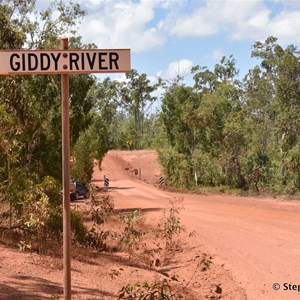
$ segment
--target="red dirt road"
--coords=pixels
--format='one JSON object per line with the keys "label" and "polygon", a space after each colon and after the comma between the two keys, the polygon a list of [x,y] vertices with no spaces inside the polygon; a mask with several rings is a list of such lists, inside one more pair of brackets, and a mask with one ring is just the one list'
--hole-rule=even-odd
{"label": "red dirt road", "polygon": [[[245,291],[249,300],[295,300],[300,299],[298,288],[300,284],[300,201],[282,201],[271,199],[237,197],[221,195],[202,195],[170,193],[151,185],[158,182],[161,171],[156,159],[156,152],[148,150],[141,151],[111,151],[105,156],[101,171],[95,166],[93,181],[94,185],[103,186],[103,176],[105,175],[110,179],[109,194],[113,196],[117,213],[121,210],[131,208],[142,209],[147,221],[147,226],[157,226],[157,221],[162,215],[161,208],[169,207],[169,199],[184,198],[184,209],[181,213],[181,217],[189,232],[196,230],[197,236],[183,241],[183,252],[178,252],[161,268],[150,268],[146,266],[147,260],[139,261],[140,256],[134,256],[134,260],[128,260],[127,253],[100,253],[78,249],[73,252],[72,267],[72,299],[87,299],[108,300],[117,299],[119,289],[129,282],[146,280],[153,282],[163,276],[159,272],[167,269],[170,275],[179,275],[181,287],[189,282],[189,286],[197,300],[208,299],[245,300]],[[0,242],[0,300],[63,299],[63,266],[61,257],[42,255],[31,252],[18,251]],[[203,253],[213,257],[211,266],[204,272],[196,268]],[[72,205],[84,208],[87,203],[82,199]],[[141,179],[131,171],[141,169]],[[273,283],[278,283],[281,288],[277,291],[273,290]],[[217,294],[216,286],[223,290]],[[121,274],[115,275],[116,269]],[[184,300],[191,300],[188,295]],[[4,240],[6,232],[2,232]]]}
{"label": "red dirt road", "polygon": [[[95,174],[95,183],[101,184],[104,174],[110,179],[109,191],[115,200],[116,208],[139,208],[150,211],[159,208],[167,207],[170,199],[179,198],[184,198],[182,217],[183,222],[189,229],[197,232],[196,244],[215,256],[215,261],[224,265],[225,269],[230,271],[237,284],[246,290],[247,298],[251,300],[278,299],[296,300],[300,298],[300,201],[281,201],[274,199],[268,199],[244,197],[237,197],[225,195],[207,195],[179,194],[166,192],[144,182],[145,181],[152,183],[157,180],[160,173],[159,167],[152,161],[156,154],[152,151],[110,151],[104,158],[101,172]],[[141,168],[142,175],[141,180],[131,171],[136,168]],[[274,290],[273,285],[278,283],[280,286],[279,290]]]}

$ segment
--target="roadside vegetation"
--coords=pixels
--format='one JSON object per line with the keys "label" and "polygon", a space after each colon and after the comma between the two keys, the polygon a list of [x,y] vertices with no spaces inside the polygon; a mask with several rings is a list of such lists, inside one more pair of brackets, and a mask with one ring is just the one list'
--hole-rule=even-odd
{"label": "roadside vegetation", "polygon": [[163,122],[167,138],[166,147],[160,151],[160,161],[163,166],[170,185],[187,188],[208,187],[220,187],[225,191],[229,189],[238,189],[244,193],[255,193],[292,194],[299,195],[299,141],[299,111],[300,107],[299,78],[300,73],[299,52],[293,45],[283,48],[277,43],[277,38],[269,37],[263,42],[257,42],[253,45],[251,56],[259,60],[261,64],[249,71],[243,80],[237,79],[238,71],[233,57],[225,58],[211,70],[202,66],[195,66],[192,70],[194,81],[194,87],[186,86],[179,80],[168,87],[162,101],[162,109],[160,116]]}
{"label": "roadside vegetation", "polygon": [[[84,262],[90,255],[96,260],[102,261],[102,254],[113,261],[118,260],[118,268],[110,269],[104,267],[102,271],[110,274],[111,278],[120,282],[119,290],[115,295],[115,299],[168,299],[172,300],[179,299],[197,299],[207,297],[214,299],[220,299],[223,290],[214,283],[214,277],[208,272],[213,262],[213,258],[204,253],[199,252],[199,256],[192,251],[188,261],[185,261],[180,269],[184,270],[189,269],[187,277],[185,272],[183,277],[177,269],[181,262],[179,255],[185,255],[189,250],[189,239],[193,239],[197,233],[193,232],[189,233],[181,221],[181,212],[184,208],[182,199],[175,199],[171,201],[169,207],[161,211],[155,226],[147,220],[147,214],[140,210],[127,210],[117,211],[114,207],[114,201],[108,193],[92,187],[91,198],[78,203],[73,206],[71,219],[72,227],[72,258]],[[33,201],[28,214],[22,222],[23,226],[15,226],[11,228],[0,227],[0,242],[5,245],[16,248],[22,251],[38,253],[42,262],[46,257],[62,258],[62,251],[61,212],[54,213],[45,203],[43,196],[37,201]],[[125,270],[132,267],[147,271],[143,280],[132,275],[129,279]],[[211,281],[210,284],[203,286],[198,282],[204,279]],[[59,300],[61,295],[57,293],[49,296]],[[38,194],[33,194],[32,199],[36,198]]]}
{"label": "roadside vegetation", "polygon": [[257,194],[287,195],[295,197],[299,196],[300,183],[299,129],[300,92],[299,81],[300,72],[299,51],[292,44],[284,48],[279,45],[275,37],[269,37],[263,42],[255,42],[250,55],[258,61],[258,65],[249,71],[244,78],[240,79],[235,59],[231,56],[225,57],[211,69],[204,66],[194,66],[191,71],[194,83],[188,87],[183,78],[177,77],[171,81],[162,79],[156,84],[152,84],[145,74],[140,74],[135,70],[126,75],[127,82],[115,82],[108,78],[95,84],[92,88],[90,94],[94,98],[100,114],[106,125],[107,143],[110,148],[127,149],[126,141],[132,141],[132,149],[150,148],[158,150],[160,162],[163,168],[167,184],[172,187],[193,190],[201,190],[239,193],[244,195]]}
{"label": "roadside vegetation", "polygon": [[[211,69],[204,66],[194,66],[191,71],[194,83],[189,87],[180,76],[171,80],[160,79],[159,84],[152,84],[145,74],[138,74],[136,70],[126,76],[127,82],[113,82],[108,78],[94,85],[92,90],[98,106],[98,111],[105,121],[107,132],[107,141],[111,148],[126,149],[126,140],[132,141],[132,149],[150,148],[158,150],[160,162],[163,168],[167,184],[172,187],[193,190],[204,190],[239,193],[244,195],[255,194],[287,195],[295,197],[299,196],[300,182],[299,130],[300,88],[299,78],[300,74],[299,51],[293,44],[284,48],[279,45],[275,37],[269,37],[263,42],[255,42],[252,48],[251,56],[258,61],[257,66],[250,70],[243,79],[240,79],[236,61],[232,56],[224,58]],[[152,97],[154,91],[159,97]]]}
{"label": "roadside vegetation", "polygon": [[[193,288],[197,276],[209,277],[208,271],[211,266],[213,258],[204,253],[192,257],[188,263],[191,269],[188,277],[181,277],[174,266],[179,263],[178,255],[188,252],[189,240],[195,238],[196,232],[189,233],[181,221],[181,212],[184,208],[182,199],[171,200],[169,207],[161,211],[155,226],[148,224],[148,215],[141,210],[126,210],[118,211],[114,209],[113,199],[105,192],[98,192],[94,189],[91,199],[78,207],[77,213],[85,225],[85,229],[80,231],[81,238],[79,242],[74,240],[74,246],[77,250],[78,255],[77,260],[81,258],[80,249],[84,248],[87,252],[91,251],[99,253],[99,259],[102,252],[120,259],[119,268],[110,270],[110,275],[112,279],[118,278],[125,283],[120,286],[116,299],[153,299],[164,300],[186,299],[195,300],[205,296],[217,299],[221,298],[222,291],[212,284],[214,288]],[[147,270],[149,274],[143,279],[123,276],[127,265]]]}

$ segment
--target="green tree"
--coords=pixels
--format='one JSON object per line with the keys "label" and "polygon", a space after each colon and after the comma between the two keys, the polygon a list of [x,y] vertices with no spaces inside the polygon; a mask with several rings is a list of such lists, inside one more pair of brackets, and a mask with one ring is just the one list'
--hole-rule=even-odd
{"label": "green tree", "polygon": [[73,148],[72,155],[71,174],[73,178],[75,178],[84,182],[90,182],[93,172],[94,160],[98,161],[98,165],[101,166],[102,159],[109,148],[109,144],[106,143],[106,129],[102,119],[97,113],[92,113],[93,121],[91,125],[85,131],[81,132],[78,140]]}
{"label": "green tree", "polygon": [[131,118],[132,116],[134,123],[134,143],[139,149],[141,140],[144,134],[144,121],[148,111],[156,99],[156,97],[152,94],[156,89],[158,85],[151,85],[149,80],[146,74],[139,74],[136,70],[132,70],[131,72],[126,74],[127,81],[122,84],[121,90],[122,104],[128,113]]}
{"label": "green tree", "polygon": [[225,122],[223,130],[223,140],[221,146],[221,164],[225,174],[225,184],[229,186],[235,186],[241,188],[246,188],[246,180],[243,173],[243,166],[242,162],[247,150],[248,143],[247,138],[247,123],[244,117],[244,112],[241,110],[234,112],[230,113]]}
{"label": "green tree", "polygon": [[[90,89],[88,97],[93,99],[95,106],[96,111],[100,114],[105,125],[106,139],[106,144],[111,148],[120,147],[119,141],[121,133],[120,128],[123,121],[121,106],[120,91],[120,85],[118,81],[113,81],[108,77],[101,82],[98,82]],[[124,140],[122,142],[124,145]]]}
{"label": "green tree", "polygon": [[[42,76],[36,75],[32,76],[1,76],[0,81],[0,106],[1,118],[0,125],[1,129],[0,164],[0,187],[1,201],[11,201],[14,222],[25,220],[26,208],[34,199],[28,196],[32,191],[37,191],[36,195],[42,195],[43,202],[61,204],[60,188],[61,170],[61,125],[60,76]],[[0,44],[2,49],[19,49],[24,47],[29,49],[42,48],[57,48],[59,44],[59,36],[67,34],[76,35],[74,30],[84,13],[77,4],[54,1],[47,10],[40,13],[35,12],[35,1],[8,1],[1,1],[0,9],[1,23],[6,31],[1,31]],[[95,78],[89,75],[80,75],[70,77],[71,95],[71,142],[75,145],[81,132],[91,124],[92,119],[89,113],[94,103],[86,97],[89,89],[94,84]],[[69,39],[70,48],[81,46],[80,38],[75,36]],[[46,191],[50,185],[58,192],[47,195]],[[42,191],[38,187],[43,183]]]}
{"label": "green tree", "polygon": [[185,172],[189,178],[187,181],[190,185],[204,184],[215,185],[223,183],[222,164],[221,158],[228,159],[224,152],[224,130],[227,120],[233,112],[241,110],[240,91],[237,80],[234,79],[237,74],[235,67],[235,61],[230,56],[230,59],[223,58],[220,64],[216,65],[214,71],[210,71],[208,68],[196,66],[192,70],[194,76],[195,84],[193,88],[185,86],[176,81],[167,89],[163,99],[161,117],[163,121],[169,143],[179,154],[183,154],[186,158],[188,163],[183,168],[190,167],[190,172]]}
{"label": "green tree", "polygon": [[[171,166],[179,168],[184,165],[184,172],[188,177],[184,180],[180,179],[181,177],[176,175],[177,172],[173,171],[174,181],[176,178],[187,187],[191,184],[189,176],[193,173],[191,159],[201,136],[200,130],[197,125],[197,118],[194,111],[199,107],[200,100],[198,94],[193,91],[193,88],[182,85],[177,85],[177,82],[168,88],[163,98],[161,117],[166,133],[167,138],[169,143],[172,148],[172,152],[177,151],[178,155],[184,157],[181,163],[173,165]],[[162,158],[163,166],[169,168],[165,165],[169,163],[169,159],[166,160]],[[160,152],[162,157],[164,153]],[[168,156],[166,153],[166,159]],[[189,167],[191,169],[187,171]],[[171,172],[169,172],[171,177]]]}
{"label": "green tree", "polygon": [[277,43],[277,39],[273,37],[268,37],[264,43],[258,42],[254,44],[254,49],[251,55],[260,59],[262,71],[257,71],[258,76],[255,77],[260,81],[264,80],[264,84],[265,88],[260,88],[258,94],[263,94],[266,90],[268,95],[265,99],[268,103],[259,109],[265,114],[264,122],[260,122],[265,129],[265,136],[274,137],[275,143],[271,144],[273,158],[280,157],[279,166],[281,180],[283,184],[286,184],[286,158],[290,150],[295,147],[298,141],[299,123],[299,81],[300,71],[299,52],[295,46],[291,45],[284,49]]}

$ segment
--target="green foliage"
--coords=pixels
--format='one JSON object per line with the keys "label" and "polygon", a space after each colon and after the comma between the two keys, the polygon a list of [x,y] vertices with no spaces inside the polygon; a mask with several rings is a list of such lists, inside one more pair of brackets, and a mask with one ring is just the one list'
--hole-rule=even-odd
{"label": "green foliage", "polygon": [[170,148],[158,150],[158,155],[159,161],[162,166],[164,170],[164,173],[169,184],[176,187],[189,187],[191,183],[190,179],[192,170],[191,166],[186,155],[178,153],[175,148]]}
{"label": "green foliage", "polygon": [[[108,219],[108,218],[114,214],[114,204],[112,198],[108,195],[104,195],[96,198],[96,190],[91,187],[91,201],[86,203],[89,208],[88,210],[82,211],[80,209],[72,211],[72,230],[74,234],[74,243],[87,248],[91,248],[98,251],[102,251],[107,250],[107,240],[112,234],[110,231],[102,229],[101,225],[105,223]],[[92,228],[88,229],[84,223],[88,218],[92,223]]]}
{"label": "green foliage", "polygon": [[[197,86],[202,92],[197,92],[189,87],[174,85],[168,88],[163,99],[161,118],[166,129],[168,142],[173,147],[172,150],[164,149],[159,153],[161,163],[171,185],[186,187],[190,188],[198,184],[209,185],[221,184],[223,176],[220,164],[221,149],[224,139],[224,130],[226,123],[227,117],[239,110],[240,110],[239,91],[231,82],[226,82],[220,83],[218,79],[219,74],[214,76],[217,81],[214,85],[213,91],[209,92],[207,87],[199,87],[200,82],[197,80]],[[200,71],[195,75],[198,80],[207,74]],[[212,80],[212,78],[203,78],[203,85],[208,80]],[[220,65],[217,71],[220,72]],[[196,72],[197,68],[193,70]]]}
{"label": "green foliage", "polygon": [[180,219],[180,214],[183,209],[183,206],[179,207],[178,205],[184,200],[182,199],[174,199],[176,200],[171,200],[170,203],[171,207],[168,209],[164,211],[163,217],[159,225],[159,226],[162,230],[163,238],[166,242],[166,249],[170,250],[174,248],[177,244],[175,239],[174,238],[180,234],[180,233],[185,231],[186,229],[184,225],[183,226]]}
{"label": "green foliage", "polygon": [[256,42],[253,47],[252,56],[259,59],[261,64],[250,70],[242,82],[236,79],[237,72],[234,58],[224,59],[211,70],[206,67],[198,66],[193,67],[192,71],[195,83],[193,88],[186,86],[175,80],[171,86],[165,88],[165,92],[162,99],[162,109],[160,117],[167,140],[159,151],[159,158],[169,184],[178,187],[192,188],[198,185],[207,186],[227,185],[231,188],[239,188],[245,190],[252,190],[256,192],[266,191],[299,193],[298,158],[297,154],[299,142],[300,106],[299,80],[300,72],[299,52],[295,46],[290,45],[285,49],[277,44],[277,39],[273,37],[268,37],[265,42]]}
{"label": "green foliage", "polygon": [[96,110],[102,118],[105,126],[105,144],[110,148],[117,148],[126,149],[126,140],[132,140],[134,149],[151,146],[155,131],[153,129],[156,120],[153,116],[152,110],[152,106],[156,99],[152,94],[156,89],[158,85],[151,85],[149,80],[146,74],[139,74],[135,69],[131,72],[126,74],[127,80],[124,82],[111,81],[111,78],[106,78],[101,82],[94,84],[89,93],[88,97],[94,101]]}
{"label": "green foliage", "polygon": [[[173,85],[167,89],[163,99],[161,117],[163,123],[167,134],[168,142],[181,153],[190,153],[195,146],[198,140],[196,139],[198,135],[199,130],[197,129],[196,118],[194,114],[194,110],[199,107],[200,100],[198,95],[189,87]],[[201,134],[199,138],[201,138]]]}
{"label": "green foliage", "polygon": [[195,176],[197,177],[197,181],[200,185],[209,186],[215,186],[220,185],[222,184],[224,175],[223,175],[221,166],[220,165],[218,160],[209,153],[205,152],[204,151],[200,149],[196,149],[193,154],[192,160],[194,168],[195,168]]}
{"label": "green foliage", "polygon": [[104,223],[108,218],[114,214],[114,203],[112,197],[109,195],[105,195],[100,199],[96,199],[92,195],[91,206],[91,212],[90,210],[92,220],[95,224],[100,225]]}
{"label": "green foliage", "polygon": [[256,192],[259,193],[260,189],[259,186],[266,182],[268,178],[269,174],[269,159],[266,153],[265,153],[258,152],[253,154],[249,157],[247,161],[246,174],[249,184],[255,187]]}
{"label": "green foliage", "polygon": [[71,171],[72,177],[81,180],[85,182],[90,182],[93,172],[94,160],[98,160],[100,165],[104,155],[108,149],[108,144],[106,144],[106,138],[105,134],[106,130],[102,120],[100,116],[94,114],[91,124],[88,129],[81,133],[76,143],[73,148],[72,153],[73,161],[71,165]]}
{"label": "green foliage", "polygon": [[299,143],[288,152],[286,161],[287,169],[289,172],[287,176],[289,176],[291,182],[296,189],[300,190],[300,142],[297,142]]}
{"label": "green foliage", "polygon": [[151,120],[145,124],[147,125],[145,126],[149,126],[147,130],[147,135],[145,135],[147,140],[143,139],[142,141],[142,145],[144,145],[144,148],[148,148],[155,149],[159,151],[161,149],[167,148],[168,144],[167,134],[162,120],[159,115],[159,112],[155,113],[157,114],[151,116]]}
{"label": "green foliage", "polygon": [[62,195],[60,189],[60,183],[59,183],[53,178],[49,176],[45,176],[47,177],[44,177],[41,183],[37,185],[37,187],[42,189],[46,196],[48,197],[50,205],[55,208],[59,206],[62,202]]}
{"label": "green foliage", "polygon": [[[4,142],[0,150],[0,180],[7,180],[17,167],[30,178],[37,174],[41,179],[45,176],[51,176],[57,179],[61,179],[61,148],[60,143],[61,137],[60,80],[59,76],[36,75],[34,76],[8,76],[0,78],[0,109],[3,119],[0,125],[3,130],[3,136]],[[49,8],[39,14],[35,13],[35,1],[6,1],[0,7],[0,13],[5,15],[5,18],[1,19],[7,32],[3,31],[0,37],[0,44],[5,48],[16,48],[25,47],[29,49],[42,48],[57,48],[60,35],[73,31],[74,27],[84,14],[76,3],[65,4],[60,1],[53,1]],[[90,123],[90,117],[88,113],[91,109],[93,104],[86,96],[87,92],[95,80],[91,75],[80,75],[70,77],[70,85],[72,89],[71,100],[71,142],[75,143],[81,131],[87,128]],[[81,38],[70,38],[70,46],[78,47]],[[8,128],[11,122],[11,129]]]}
{"label": "green foliage", "polygon": [[141,282],[138,281],[133,284],[128,284],[122,287],[123,288],[119,291],[119,295],[118,299],[128,299],[151,300],[169,300],[176,299],[171,286],[167,279],[162,279],[164,280],[159,280],[154,282],[153,284],[149,284],[147,281]]}
{"label": "green foliage", "polygon": [[63,224],[63,220],[62,209],[60,205],[59,207],[53,208],[52,207],[50,211],[49,209],[49,215],[46,224],[47,230],[52,239],[56,240],[59,242],[63,241],[62,240]]}
{"label": "green foliage", "polygon": [[86,248],[91,248],[100,251],[106,250],[106,240],[109,235],[109,231],[104,231],[94,226],[90,229],[84,224],[83,220],[83,216],[80,211],[72,210],[71,217],[71,225],[73,236],[73,243],[78,244]]}
{"label": "green foliage", "polygon": [[73,238],[74,242],[79,242],[80,244],[84,244],[86,240],[88,233],[88,229],[86,225],[82,222],[82,215],[79,211],[75,210],[72,210],[71,213],[71,226],[73,234]]}
{"label": "green foliage", "polygon": [[11,8],[7,5],[5,5],[1,4],[0,9],[0,25],[2,29],[0,35],[0,43],[1,49],[14,49],[19,48],[22,44],[24,36],[23,32],[18,28],[15,27],[9,18],[10,12],[11,12]]}
{"label": "green foliage", "polygon": [[136,148],[141,148],[141,140],[144,135],[144,122],[147,114],[152,105],[156,99],[152,94],[156,89],[158,85],[150,85],[150,80],[148,79],[146,74],[139,74],[136,70],[132,70],[130,73],[126,73],[126,77],[127,81],[122,84],[120,88],[120,95],[122,100],[122,104],[132,120],[134,121],[133,136],[130,136],[130,139],[133,139]]}
{"label": "green foliage", "polygon": [[123,224],[124,222],[125,226],[123,233],[121,233],[120,239],[120,243],[127,245],[129,252],[130,252],[142,241],[144,234],[139,228],[139,225],[143,223],[143,219],[139,210],[136,210],[133,212],[125,215],[123,219]]}
{"label": "green foliage", "polygon": [[[120,84],[116,81],[111,81],[110,78],[106,78],[101,82],[95,83],[93,87],[90,90],[88,96],[92,99],[95,104],[96,111],[101,115],[105,129],[105,143],[111,147],[118,147],[119,145],[120,130],[122,126],[123,119],[122,114],[118,109],[121,105],[121,101],[119,95]],[[124,137],[122,143],[127,137]]]}
{"label": "green foliage", "polygon": [[[32,76],[1,76],[0,81],[0,137],[1,141],[0,150],[0,186],[1,210],[6,218],[5,223],[9,217],[11,227],[20,229],[24,236],[24,243],[20,246],[29,245],[40,250],[45,249],[46,241],[60,241],[62,233],[61,156],[61,99],[60,76],[34,75]],[[76,2],[65,3],[61,1],[52,1],[48,8],[40,13],[36,13],[35,0],[19,1],[7,0],[0,4],[0,20],[2,30],[0,36],[0,45],[2,49],[50,49],[58,48],[60,36],[71,35],[69,42],[69,48],[88,48],[94,45],[82,45],[80,37],[76,36],[75,30],[84,13]],[[104,141],[104,127],[101,118],[96,114],[90,113],[94,108],[94,99],[89,96],[88,92],[94,84],[96,79],[90,75],[75,75],[70,77],[70,111],[71,145],[76,156],[78,178],[89,180],[94,159],[101,160],[108,148]],[[75,211],[72,215],[73,234],[75,241],[94,240],[99,239],[99,233],[89,232],[83,225],[81,217]]]}
{"label": "green foliage", "polygon": [[14,214],[18,217],[12,225],[16,227],[17,225],[24,230],[24,237],[26,242],[27,248],[29,247],[37,250],[40,254],[46,248],[47,244],[53,240],[60,240],[62,229],[62,224],[61,209],[56,205],[61,199],[61,195],[56,181],[53,178],[47,177],[39,184],[35,184],[32,182],[27,180],[24,189],[19,191],[13,195],[11,195],[12,199],[11,203]]}
{"label": "green foliage", "polygon": [[[45,224],[45,220],[48,218],[50,210],[60,204],[62,197],[60,191],[60,184],[53,178],[49,177],[45,177],[42,181],[37,183],[29,178],[19,170],[19,174],[15,178],[10,184],[8,189],[4,189],[3,192],[5,198],[10,200],[11,207],[17,223],[30,225],[30,227],[37,225],[39,227],[41,223]],[[41,208],[39,211],[39,204]],[[14,176],[13,172],[12,176]]]}

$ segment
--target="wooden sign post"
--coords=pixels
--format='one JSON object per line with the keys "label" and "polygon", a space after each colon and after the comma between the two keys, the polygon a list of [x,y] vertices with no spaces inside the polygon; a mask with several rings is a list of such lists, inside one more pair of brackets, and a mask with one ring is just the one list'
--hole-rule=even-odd
{"label": "wooden sign post", "polygon": [[[69,74],[61,74],[61,92],[62,114],[62,170],[63,192],[63,244],[64,286],[64,298],[68,300],[71,299],[71,223],[70,200],[70,146],[69,111]],[[68,38],[62,38],[60,42],[60,47],[64,50],[68,49]]]}

